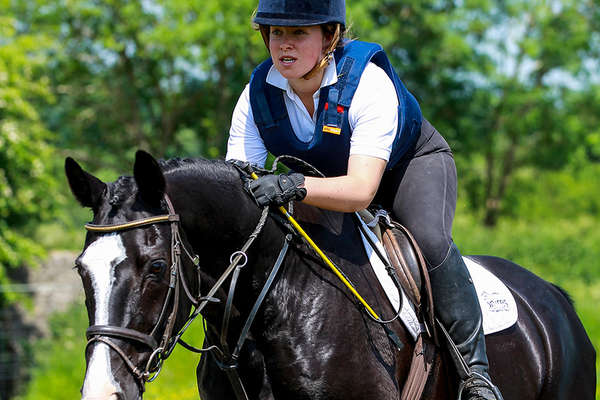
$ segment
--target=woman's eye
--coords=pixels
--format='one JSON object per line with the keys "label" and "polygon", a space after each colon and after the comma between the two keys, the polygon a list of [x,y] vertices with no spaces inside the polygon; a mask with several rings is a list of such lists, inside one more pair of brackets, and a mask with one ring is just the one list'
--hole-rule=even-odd
{"label": "woman's eye", "polygon": [[302,35],[306,33],[303,29],[297,29],[299,30],[295,30],[294,33],[296,35]]}

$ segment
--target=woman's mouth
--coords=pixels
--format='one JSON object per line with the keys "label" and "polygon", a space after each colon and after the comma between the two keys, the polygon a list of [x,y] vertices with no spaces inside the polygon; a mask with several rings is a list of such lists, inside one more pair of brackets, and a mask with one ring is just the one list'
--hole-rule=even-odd
{"label": "woman's mouth", "polygon": [[293,64],[296,60],[296,59],[297,58],[288,56],[284,56],[279,58],[280,62],[284,65],[289,65]]}

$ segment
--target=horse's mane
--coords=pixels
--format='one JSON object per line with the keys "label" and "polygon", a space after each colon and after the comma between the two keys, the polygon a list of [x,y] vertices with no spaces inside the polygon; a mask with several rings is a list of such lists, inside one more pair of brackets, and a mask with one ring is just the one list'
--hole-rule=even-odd
{"label": "horse's mane", "polygon": [[162,170],[165,175],[180,174],[192,174],[221,179],[232,176],[232,171],[236,171],[232,168],[231,164],[223,160],[210,160],[202,158],[173,158],[166,160],[159,160],[159,164]]}
{"label": "horse's mane", "polygon": [[[209,160],[201,158],[173,158],[165,160],[159,160],[159,165],[165,176],[174,175],[191,175],[207,177],[223,182],[230,181],[239,177],[235,172],[230,163],[223,160]],[[108,185],[109,195],[109,204],[114,207],[119,207],[130,197],[135,187],[135,179],[131,176],[121,176],[116,180]]]}

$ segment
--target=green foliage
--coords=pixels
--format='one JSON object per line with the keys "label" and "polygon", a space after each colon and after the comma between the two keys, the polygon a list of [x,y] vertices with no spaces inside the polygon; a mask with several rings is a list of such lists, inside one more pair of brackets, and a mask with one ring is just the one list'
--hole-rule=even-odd
{"label": "green foliage", "polygon": [[192,2],[181,0],[134,1],[126,3],[114,0],[101,2],[81,1],[55,1],[48,3],[39,23],[51,30],[53,26],[62,45],[53,55],[53,62],[47,65],[52,76],[52,89],[61,106],[46,109],[44,115],[50,129],[56,132],[55,143],[62,148],[68,149],[94,168],[110,166],[122,168],[130,163],[137,148],[145,149],[160,157],[189,155],[215,157],[223,154],[232,109],[253,68],[266,54],[260,36],[251,29],[250,16],[255,5],[253,0],[246,0],[227,3],[215,0]]}
{"label": "green foliage", "polygon": [[84,351],[86,342],[85,337],[85,329],[87,325],[87,314],[83,303],[75,303],[67,312],[56,314],[50,317],[50,337],[35,344],[35,367],[31,370],[32,378],[26,392],[22,397],[17,397],[17,400],[42,399],[53,399],[76,398],[80,397],[79,391],[82,381],[82,376],[85,370],[85,358]]}
{"label": "green foliage", "polygon": [[[492,225],[512,207],[505,197],[513,188],[513,178],[522,168],[553,169],[563,168],[569,161],[571,154],[582,145],[596,152],[598,138],[587,129],[592,124],[595,133],[600,122],[591,105],[586,108],[587,114],[575,106],[581,99],[576,89],[586,87],[590,80],[588,64],[595,58],[599,45],[592,40],[596,22],[591,13],[582,12],[585,7],[596,9],[589,4],[570,0],[551,2],[541,0],[507,2],[476,0],[459,3],[452,1],[387,0],[378,2],[349,2],[356,23],[354,29],[360,38],[382,43],[409,89],[417,95],[426,116],[449,141],[462,167],[464,187],[467,191],[472,209],[484,211],[482,218],[487,225]],[[597,85],[588,93],[598,93]],[[574,123],[580,117],[587,123]],[[469,168],[475,163],[478,168]]]}
{"label": "green foliage", "polygon": [[[51,40],[43,34],[25,34],[19,31],[17,19],[0,12],[0,285],[9,283],[10,270],[21,266],[25,263],[32,263],[35,258],[43,254],[43,249],[30,239],[35,224],[48,220],[54,213],[56,202],[55,196],[57,188],[55,159],[53,155],[53,149],[47,142],[49,134],[37,110],[40,104],[49,104],[52,100],[49,88],[49,79],[45,72],[44,67],[48,60],[40,50],[51,45]],[[0,2],[0,9],[6,9],[6,2]],[[5,299],[2,291],[0,297],[0,306]],[[14,295],[8,294],[8,300],[14,300]]]}
{"label": "green foliage", "polygon": [[570,282],[581,282],[587,284],[596,284],[600,278],[596,269],[600,253],[597,244],[600,239],[600,232],[597,228],[599,221],[597,217],[582,217],[572,220],[566,219],[528,220],[524,218],[516,220],[507,218],[500,221],[493,230],[477,224],[477,220],[474,216],[463,213],[456,218],[454,226],[454,237],[461,251],[466,254],[487,254],[502,257],[515,262],[557,284],[564,284]]}
{"label": "green foliage", "polygon": [[527,170],[518,176],[514,185],[515,190],[506,197],[511,205],[512,215],[531,221],[537,221],[545,219],[566,218],[574,219],[590,217],[594,218],[600,215],[600,203],[599,190],[595,182],[600,182],[600,164],[587,163],[583,165],[575,164],[559,171],[547,173],[541,173],[536,170]]}

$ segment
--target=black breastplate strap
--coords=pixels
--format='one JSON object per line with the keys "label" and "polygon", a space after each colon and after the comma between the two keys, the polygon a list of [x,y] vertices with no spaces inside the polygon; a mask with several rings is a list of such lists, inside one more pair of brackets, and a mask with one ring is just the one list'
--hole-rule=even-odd
{"label": "black breastplate strap", "polygon": [[180,338],[179,342],[188,350],[199,353],[203,353],[210,352],[219,368],[225,373],[229,380],[237,400],[248,400],[249,398],[238,372],[238,361],[240,353],[248,335],[253,322],[258,312],[273,284],[283,263],[293,236],[289,233],[285,238],[284,244],[272,269],[243,326],[235,348],[231,353],[227,342],[229,322],[230,321],[233,299],[240,269],[244,266],[237,266],[235,272],[232,277],[225,310],[220,339],[221,348],[213,345],[205,349],[198,349],[185,343]]}

